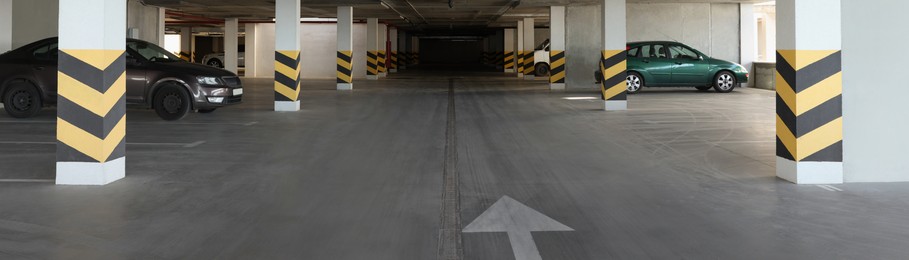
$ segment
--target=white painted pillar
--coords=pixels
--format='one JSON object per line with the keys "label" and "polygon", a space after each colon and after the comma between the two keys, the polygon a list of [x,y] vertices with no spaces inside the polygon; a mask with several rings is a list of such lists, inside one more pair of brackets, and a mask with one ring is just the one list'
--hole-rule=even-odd
{"label": "white painted pillar", "polygon": [[504,52],[504,73],[513,73],[515,70],[515,48],[515,44],[516,30],[511,28],[505,28],[504,31],[504,47],[503,45]]}
{"label": "white painted pillar", "polygon": [[336,90],[352,90],[353,88],[352,77],[353,51],[353,36],[352,32],[353,24],[353,6],[339,6],[337,10],[337,81]]}
{"label": "white painted pillar", "polygon": [[180,51],[181,57],[188,57],[188,61],[192,61],[192,27],[184,27],[180,29],[180,38],[181,42]]}
{"label": "white painted pillar", "polygon": [[4,53],[12,49],[12,0],[0,0],[0,54]]}
{"label": "white painted pillar", "polygon": [[255,23],[248,23],[244,25],[245,38],[244,39],[245,43],[244,58],[244,77],[258,77],[257,71],[258,63],[258,58],[257,54],[259,46],[256,43],[256,38],[258,37]]}
{"label": "white painted pillar", "polygon": [[[740,3],[740,45],[741,43],[740,52],[740,64],[746,68],[752,77],[754,74],[753,65],[756,58],[756,48],[755,44],[756,30],[756,24],[754,8],[754,4],[750,3]],[[753,77],[744,85],[753,87],[754,83]]]}
{"label": "white painted pillar", "polygon": [[276,0],[275,37],[275,44],[276,48],[275,57],[275,111],[300,111],[300,63],[301,41],[300,18],[301,20],[301,5],[300,0]]}
{"label": "white painted pillar", "polygon": [[389,29],[389,33],[390,49],[389,54],[387,58],[388,68],[388,73],[396,73],[398,70],[398,29],[393,27]]}
{"label": "white painted pillar", "polygon": [[523,22],[524,26],[523,31],[524,29],[524,51],[525,53],[523,66],[524,76],[524,80],[531,80],[535,79],[534,71],[534,67],[535,61],[534,62],[535,37],[535,23],[534,18],[524,18]]}
{"label": "white painted pillar", "polygon": [[238,73],[238,65],[239,55],[238,51],[239,29],[238,18],[225,18],[225,32],[224,36],[225,54],[224,69],[230,71],[234,73]]}
{"label": "white painted pillar", "polygon": [[524,45],[524,21],[517,21],[517,36],[516,41],[517,55],[515,68],[517,73],[517,77],[520,79],[524,79],[524,60],[525,56]]}
{"label": "white painted pillar", "polygon": [[378,59],[379,69],[379,77],[386,77],[388,70],[387,59],[388,55],[387,51],[388,37],[388,26],[385,24],[379,24],[378,39],[379,47],[378,45],[379,55]]}
{"label": "white painted pillar", "polygon": [[165,47],[165,33],[166,29],[165,24],[165,19],[166,17],[164,8],[157,8],[158,13],[157,14],[157,37],[158,45],[163,47],[164,45]]}
{"label": "white painted pillar", "polygon": [[379,77],[379,66],[378,62],[379,48],[379,27],[377,18],[368,18],[367,21],[367,67],[367,80],[377,80]]}
{"label": "white painted pillar", "polygon": [[604,110],[627,110],[626,77],[627,64],[626,47],[627,42],[626,37],[626,0],[602,0],[601,26],[603,33],[602,47],[603,51],[601,57],[600,68],[604,78],[601,88],[604,105]]}
{"label": "white painted pillar", "polygon": [[777,161],[776,168],[778,177],[799,184],[835,184],[844,182],[843,166],[842,65],[842,33],[841,0],[778,0],[777,5],[777,73],[776,77],[777,105],[776,129],[777,135]]}
{"label": "white painted pillar", "polygon": [[125,138],[126,134],[125,81],[117,80],[125,77],[125,51],[127,2],[120,0],[59,0],[59,61],[58,70],[57,137],[56,184],[61,185],[104,185],[125,177]]}
{"label": "white painted pillar", "polygon": [[550,9],[550,90],[565,90],[566,64],[566,16],[566,10],[565,6],[551,6]]}

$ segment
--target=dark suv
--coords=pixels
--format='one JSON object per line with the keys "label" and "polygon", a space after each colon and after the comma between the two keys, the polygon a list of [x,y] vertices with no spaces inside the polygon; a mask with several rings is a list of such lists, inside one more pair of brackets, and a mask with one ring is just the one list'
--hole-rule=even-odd
{"label": "dark suv", "polygon": [[[126,103],[153,109],[164,120],[179,120],[192,111],[203,113],[209,113],[220,107],[240,103],[242,99],[243,89],[239,77],[234,73],[217,68],[186,62],[158,46],[141,40],[126,39]],[[43,106],[57,104],[57,86],[58,38],[48,38],[0,55],[0,99],[9,115],[19,118],[35,116]]]}

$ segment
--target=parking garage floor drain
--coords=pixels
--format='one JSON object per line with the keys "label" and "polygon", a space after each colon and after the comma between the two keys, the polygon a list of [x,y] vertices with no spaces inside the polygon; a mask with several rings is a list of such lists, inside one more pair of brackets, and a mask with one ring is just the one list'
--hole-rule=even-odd
{"label": "parking garage floor drain", "polygon": [[447,118],[445,137],[445,146],[444,157],[442,203],[439,239],[439,244],[438,259],[443,260],[461,260],[463,256],[461,233],[459,186],[459,178],[457,170],[457,145],[456,122],[455,92],[454,89],[455,79],[449,78]]}

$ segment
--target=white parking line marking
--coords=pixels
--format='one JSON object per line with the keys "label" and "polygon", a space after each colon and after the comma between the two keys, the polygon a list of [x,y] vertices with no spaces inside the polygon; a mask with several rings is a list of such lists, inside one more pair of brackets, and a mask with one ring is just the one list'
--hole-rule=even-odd
{"label": "white parking line marking", "polygon": [[252,121],[254,122],[250,122],[243,125],[245,126],[250,126],[258,124],[258,122],[256,121]]}
{"label": "white parking line marking", "polygon": [[[127,142],[126,145],[150,146],[180,146],[186,148],[193,148],[201,145],[207,142],[205,141],[198,141],[191,143],[133,143]],[[0,144],[26,145],[56,145],[58,142],[39,142],[17,141],[0,141]]]}
{"label": "white parking line marking", "polygon": [[843,191],[843,190],[834,186],[830,185],[823,185],[831,189],[838,191]]}
{"label": "white parking line marking", "polygon": [[196,142],[184,145],[183,147],[186,148],[193,148],[203,144],[207,142],[205,141],[198,141]]}
{"label": "white parking line marking", "polygon": [[833,191],[836,191],[824,185],[816,185],[816,186],[826,190],[829,191],[835,192]]}

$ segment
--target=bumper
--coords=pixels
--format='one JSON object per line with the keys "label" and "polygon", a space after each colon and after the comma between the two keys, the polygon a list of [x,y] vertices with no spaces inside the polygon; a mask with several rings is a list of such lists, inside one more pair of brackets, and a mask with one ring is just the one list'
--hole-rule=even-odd
{"label": "bumper", "polygon": [[217,87],[201,87],[198,94],[195,98],[195,109],[213,108],[217,108],[242,103],[243,91],[243,87],[236,87],[221,86]]}

